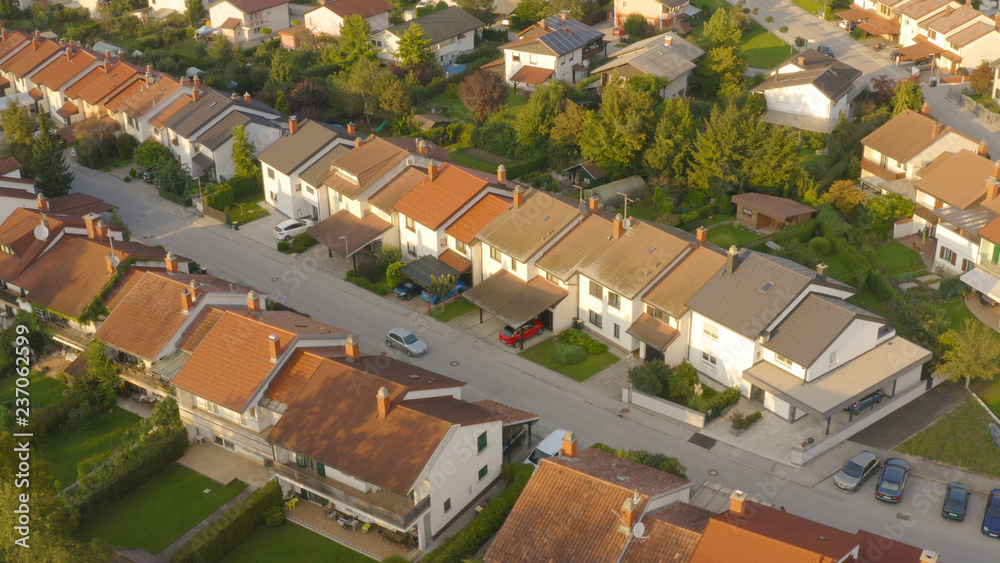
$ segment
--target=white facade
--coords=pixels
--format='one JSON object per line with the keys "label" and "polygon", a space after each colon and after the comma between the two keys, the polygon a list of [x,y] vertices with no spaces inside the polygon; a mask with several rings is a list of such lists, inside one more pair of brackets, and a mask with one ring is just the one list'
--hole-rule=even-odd
{"label": "white facade", "polygon": [[[431,51],[437,63],[442,66],[452,63],[459,54],[473,50],[475,46],[475,32],[469,32],[455,36],[450,37],[429,45]],[[378,51],[377,55],[380,60],[398,62],[397,54],[400,37],[386,30],[372,34],[372,43]]]}
{"label": "white facade", "polygon": [[901,28],[900,31],[900,44],[905,47],[916,43],[916,36],[924,34],[921,24],[936,15],[946,10],[949,5],[953,9],[960,7],[962,4],[953,0],[949,3],[940,5],[931,11],[916,19],[904,14],[900,15]]}
{"label": "white facade", "polygon": [[952,274],[960,274],[973,268],[978,261],[979,249],[979,243],[963,236],[958,232],[959,228],[943,220],[938,223],[936,228],[937,248],[933,267],[935,271],[940,268]]}
{"label": "white facade", "polygon": [[[241,25],[235,29],[235,36],[231,38],[238,42],[249,43],[257,43],[265,38],[263,29],[270,29],[273,34],[290,27],[289,3],[280,4],[252,13],[246,13],[227,0],[223,0],[208,7],[209,16],[212,26],[218,28],[229,18],[235,18],[241,21]],[[223,32],[228,30],[219,30]]]}
{"label": "white facade", "polygon": [[[211,127],[233,112],[238,109],[234,106],[202,124],[188,137],[180,136],[173,130],[165,127],[169,139],[176,139],[176,143],[171,142],[165,144],[177,160],[182,164],[188,166],[193,178],[201,175],[202,168],[193,161],[196,154],[203,153],[210,157],[218,157],[215,161],[216,178],[223,177],[232,177],[235,166],[232,160],[232,142],[231,138],[213,152],[203,147],[196,139]],[[251,122],[245,126],[249,140],[253,141],[257,155],[281,137],[282,129],[276,125],[267,125]],[[264,113],[249,107],[240,107],[239,112],[275,120],[275,115]],[[220,171],[229,171],[228,175]]]}
{"label": "white facade", "polygon": [[[586,276],[578,275],[580,289],[578,293],[579,305],[578,317],[587,322],[587,328],[629,352],[639,348],[638,340],[625,332],[645,309],[639,294],[632,301],[614,292]],[[600,291],[601,297],[595,295]],[[616,301],[618,306],[613,306]]]}
{"label": "white facade", "polygon": [[[268,203],[274,206],[278,211],[291,218],[309,217],[319,220],[329,217],[330,213],[323,214],[328,210],[326,187],[322,186],[313,186],[300,179],[300,174],[321,159],[328,158],[329,152],[338,145],[352,145],[351,141],[338,137],[328,144],[326,148],[307,160],[288,175],[282,173],[265,162],[261,161],[265,197]],[[304,147],[303,150],[309,150],[313,147]]]}
{"label": "white facade", "polygon": [[[339,37],[341,28],[343,25],[343,18],[327,8],[321,6],[303,14],[304,24],[307,29],[315,35],[322,34]],[[387,29],[389,26],[389,12],[383,12],[364,19],[368,22],[372,34]]]}
{"label": "white facade", "polygon": [[803,84],[795,86],[778,88],[768,88],[764,93],[768,109],[800,115],[810,116],[825,119],[835,119],[848,112],[850,96],[846,95],[835,102],[831,100],[812,84]]}
{"label": "white facade", "polygon": [[509,83],[512,76],[524,66],[529,66],[553,70],[554,74],[549,79],[553,81],[564,81],[572,84],[588,76],[586,71],[573,71],[573,64],[583,64],[583,46],[562,56],[537,54],[509,49],[504,49],[505,71],[505,78]]}

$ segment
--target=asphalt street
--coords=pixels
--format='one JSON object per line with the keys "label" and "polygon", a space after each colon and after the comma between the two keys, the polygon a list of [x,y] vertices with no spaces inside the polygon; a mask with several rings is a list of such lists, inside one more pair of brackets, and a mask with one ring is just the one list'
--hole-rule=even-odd
{"label": "asphalt street", "polygon": [[529,371],[538,368],[515,356],[497,352],[487,344],[338,279],[221,226],[214,225],[158,197],[152,187],[141,183],[125,184],[106,174],[78,168],[74,189],[115,202],[136,239],[151,245],[161,244],[173,252],[198,261],[214,275],[251,286],[297,310],[360,335],[363,351],[368,354],[385,353],[384,332],[396,326],[414,331],[432,347],[428,356],[412,360],[417,365],[468,382],[462,396],[468,400],[490,398],[541,415],[541,432],[562,428],[575,431],[584,445],[599,441],[613,446],[662,452],[679,458],[697,487],[705,478],[757,494],[794,513],[852,532],[863,529],[914,545],[934,549],[948,562],[994,562],[1000,559],[1000,542],[981,536],[978,526],[986,499],[976,495],[970,507],[968,523],[952,523],[939,517],[942,484],[911,478],[903,503],[892,507],[875,500],[871,483],[861,493],[849,495],[838,492],[828,478],[811,489],[728,458],[722,458],[686,441],[690,435],[671,436],[653,422],[638,423],[588,399],[582,385],[556,378],[548,381]]}

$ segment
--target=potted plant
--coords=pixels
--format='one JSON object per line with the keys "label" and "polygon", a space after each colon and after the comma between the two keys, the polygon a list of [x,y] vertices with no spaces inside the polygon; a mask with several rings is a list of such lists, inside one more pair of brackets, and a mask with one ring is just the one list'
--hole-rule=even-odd
{"label": "potted plant", "polygon": [[758,411],[748,415],[738,410],[733,410],[727,418],[731,422],[730,435],[739,436],[747,430],[755,422],[762,418],[762,414]]}

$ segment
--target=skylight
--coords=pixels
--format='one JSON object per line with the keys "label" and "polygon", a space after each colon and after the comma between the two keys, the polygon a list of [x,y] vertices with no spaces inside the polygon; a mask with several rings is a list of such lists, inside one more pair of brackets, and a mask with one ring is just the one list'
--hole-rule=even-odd
{"label": "skylight", "polygon": [[775,284],[772,282],[766,282],[760,289],[763,293],[767,293],[769,290],[773,288]]}

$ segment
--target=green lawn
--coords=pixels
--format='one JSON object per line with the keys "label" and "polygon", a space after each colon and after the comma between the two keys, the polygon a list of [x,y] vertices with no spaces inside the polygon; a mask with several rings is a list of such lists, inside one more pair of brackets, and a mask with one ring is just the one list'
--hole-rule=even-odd
{"label": "green lawn", "polygon": [[445,309],[442,309],[440,305],[436,306],[429,314],[429,315],[442,322],[446,323],[458,317],[476,309],[478,307],[462,298],[450,303],[447,303]]}
{"label": "green lawn", "polygon": [[[62,393],[67,388],[65,384],[38,371],[32,371],[29,375],[29,384],[26,388],[32,409],[37,411],[51,406],[59,402],[63,397]],[[14,405],[16,396],[16,377],[7,377],[0,380],[0,403],[7,403]]]}
{"label": "green lawn", "polygon": [[339,563],[366,563],[374,560],[291,522],[287,522],[277,527],[260,526],[247,540],[221,558],[220,563],[240,563],[248,561],[259,563],[279,563],[301,561],[335,561]]}
{"label": "green lawn", "polygon": [[[459,98],[458,96],[446,92],[429,99],[421,106],[422,111],[429,112],[431,107],[443,108],[445,111],[437,110],[441,113],[453,121],[464,121],[471,122],[472,119],[468,109]],[[513,110],[525,105],[526,102],[524,96],[509,88],[507,108]]]}
{"label": "green lawn", "polygon": [[51,474],[64,488],[77,480],[77,465],[86,460],[92,460],[96,466],[115,448],[128,441],[132,441],[135,437],[127,437],[124,432],[135,425],[141,418],[116,406],[109,412],[104,412],[97,419],[92,428],[84,430],[67,428],[48,437],[39,447],[40,453],[51,465]]}
{"label": "green lawn", "polygon": [[269,216],[268,212],[257,203],[264,201],[264,195],[261,193],[248,197],[242,199],[225,211],[230,215],[231,222],[237,223],[241,226],[263,217]]}
{"label": "green lawn", "polygon": [[387,295],[392,292],[393,287],[387,284],[384,276],[378,281],[374,283],[363,277],[356,275],[354,270],[350,270],[346,276],[345,280],[380,296]]}
{"label": "green lawn", "polygon": [[754,22],[748,32],[743,35],[740,49],[746,60],[748,67],[768,69],[773,68],[792,55],[791,47],[780,38],[759,24]]}
{"label": "green lawn", "polygon": [[1000,381],[991,381],[975,380],[970,386],[990,409],[1000,417]]}
{"label": "green lawn", "polygon": [[[888,317],[888,312],[885,306],[879,298],[874,294],[866,290],[863,290],[847,299],[847,301],[864,309],[883,317]],[[831,277],[837,278],[832,273]]]}
{"label": "green lawn", "polygon": [[628,212],[628,216],[653,222],[657,221],[662,214],[651,199],[644,199],[629,205]]}
{"label": "green lawn", "polygon": [[732,245],[741,247],[754,241],[760,238],[760,235],[751,231],[740,229],[733,224],[727,224],[715,227],[708,230],[708,241],[721,247],[727,249]]}
{"label": "green lawn", "polygon": [[881,266],[888,275],[897,275],[911,272],[919,277],[927,271],[919,253],[898,242],[892,242],[873,249],[874,258],[873,262]]}
{"label": "green lawn", "polygon": [[598,355],[590,355],[587,360],[575,365],[564,365],[557,362],[552,358],[552,353],[557,343],[555,335],[521,352],[521,356],[543,366],[580,382],[584,381],[596,373],[610,366],[620,359],[608,352]]}
{"label": "green lawn", "polygon": [[965,319],[974,319],[976,318],[969,309],[964,300],[960,297],[956,296],[945,300],[936,302],[935,305],[943,310],[948,319],[950,325],[953,329],[958,330],[964,326]]}
{"label": "green lawn", "polygon": [[812,14],[818,14],[823,12],[824,6],[823,2],[817,2],[814,0],[792,0],[794,4],[802,8]]}
{"label": "green lawn", "polygon": [[992,440],[987,425],[994,421],[975,399],[971,398],[950,413],[895,448],[902,453],[920,456],[927,459],[961,467],[971,471],[1000,477],[1000,457]]}
{"label": "green lawn", "polygon": [[451,160],[457,164],[480,171],[490,173],[496,173],[498,164],[497,162],[491,162],[483,157],[489,154],[472,148],[459,148],[451,151],[450,156]]}
{"label": "green lawn", "polygon": [[239,480],[225,486],[179,464],[172,463],[145,483],[122,498],[82,520],[76,535],[85,542],[98,537],[113,548],[141,548],[154,554],[159,552],[226,502],[236,496],[247,486]]}

